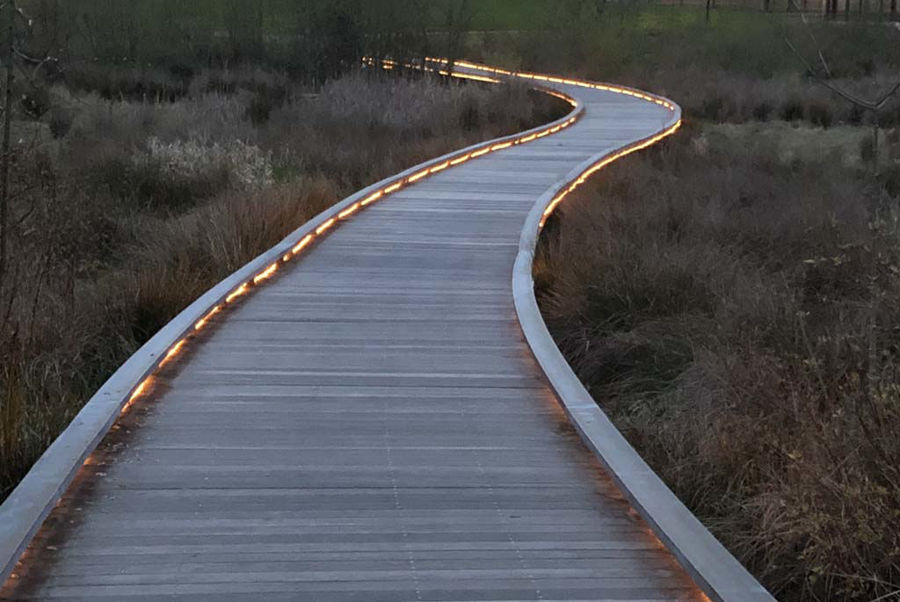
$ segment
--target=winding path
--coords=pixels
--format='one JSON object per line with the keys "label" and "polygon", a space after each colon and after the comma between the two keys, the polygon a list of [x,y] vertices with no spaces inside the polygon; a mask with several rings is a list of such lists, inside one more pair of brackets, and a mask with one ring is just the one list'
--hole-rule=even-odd
{"label": "winding path", "polygon": [[[153,600],[168,595],[201,599],[380,600],[664,600],[767,599],[767,595],[695,521],[667,497],[620,465],[639,461],[603,447],[617,438],[591,429],[612,427],[593,417],[585,399],[571,396],[533,314],[529,258],[545,207],[555,204],[577,177],[612,153],[641,147],[678,127],[680,110],[663,99],[544,79],[540,83],[578,100],[571,115],[550,126],[455,153],[368,188],[324,214],[196,302],[112,378],[0,509],[0,559],[12,573],[0,598]],[[514,76],[464,64],[461,73],[493,77]]]}

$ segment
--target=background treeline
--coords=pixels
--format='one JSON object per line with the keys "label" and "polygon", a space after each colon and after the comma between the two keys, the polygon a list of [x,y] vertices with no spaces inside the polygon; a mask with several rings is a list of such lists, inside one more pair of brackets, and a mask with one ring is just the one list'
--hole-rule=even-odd
{"label": "background treeline", "polygon": [[363,0],[175,0],[21,0],[20,5],[34,22],[28,43],[32,55],[57,57],[67,66],[87,62],[137,67],[168,68],[173,76],[187,78],[196,70],[251,62],[287,72],[298,80],[320,83],[357,65],[363,54],[390,55],[399,58],[417,58],[442,49],[428,31],[447,31],[470,23],[462,16],[473,14],[474,3],[464,1],[386,0],[371,3]]}

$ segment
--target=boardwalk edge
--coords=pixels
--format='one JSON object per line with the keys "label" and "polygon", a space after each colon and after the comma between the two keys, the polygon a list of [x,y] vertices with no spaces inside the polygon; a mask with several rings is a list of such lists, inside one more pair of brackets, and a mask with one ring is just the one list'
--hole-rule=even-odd
{"label": "boardwalk edge", "polygon": [[[242,296],[270,277],[282,263],[291,259],[310,242],[366,207],[373,200],[380,200],[432,174],[482,156],[559,132],[584,115],[584,105],[575,99],[567,97],[573,109],[564,116],[552,122],[524,131],[478,143],[419,164],[358,191],[315,216],[276,244],[214,286],[181,312],[130,357],[87,402],[68,426],[45,451],[0,507],[0,591],[14,574],[15,567],[23,559],[29,544],[84,465],[116,421],[134,400],[143,395],[153,374],[188,343],[196,331],[236,297]],[[544,88],[545,92],[559,96],[558,92]]]}
{"label": "boardwalk edge", "polygon": [[766,590],[687,508],[645,462],[610,420],[580,381],[556,345],[545,324],[534,293],[533,262],[539,235],[547,216],[565,196],[602,167],[621,157],[651,145],[677,130],[681,122],[681,109],[667,100],[673,108],[671,118],[654,134],[625,147],[596,155],[577,167],[539,198],[527,218],[521,234],[512,280],[515,309],[526,341],[568,416],[586,445],[590,448],[633,506],[703,591],[713,600],[729,602],[775,600]]}

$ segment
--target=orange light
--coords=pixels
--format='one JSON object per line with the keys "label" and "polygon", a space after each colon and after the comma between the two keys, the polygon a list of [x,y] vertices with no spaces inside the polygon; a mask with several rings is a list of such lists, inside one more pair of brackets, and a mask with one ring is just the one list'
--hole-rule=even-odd
{"label": "orange light", "polygon": [[319,226],[315,231],[315,235],[321,235],[332,227],[336,222],[336,218],[331,218]]}
{"label": "orange light", "polygon": [[273,263],[265,270],[253,278],[253,283],[254,285],[258,284],[263,281],[271,277],[277,271],[279,266],[277,263]]}
{"label": "orange light", "polygon": [[448,168],[450,164],[449,161],[445,161],[445,162],[439,165],[433,167],[428,171],[433,174],[436,173]]}
{"label": "orange light", "polygon": [[[554,198],[544,211],[540,224],[542,228],[547,218],[565,197],[586,181],[589,176],[615,160],[647,147],[674,133],[683,124],[680,120],[671,127],[650,139],[618,152],[600,161],[586,170],[561,193]],[[670,102],[638,92],[622,88],[526,73],[514,72],[458,61],[456,65],[508,76],[582,86],[629,95],[663,106],[673,111],[677,108]],[[559,131],[575,122],[577,118],[573,116],[564,123],[510,142],[498,143],[461,156],[408,177],[406,182],[414,182],[430,173],[436,173],[447,168],[517,144],[530,142]],[[374,192],[363,200],[354,204],[319,226],[314,234],[308,234],[297,243],[288,254],[281,256],[285,263],[298,254],[313,241],[316,235],[321,235],[329,229],[340,219],[344,219],[377,200],[402,188],[405,182],[400,181],[384,189]],[[224,306],[251,292],[251,284],[258,284],[271,277],[281,265],[275,262],[254,277],[251,282],[245,282],[231,292],[223,302],[213,307],[194,324],[194,330],[198,331],[206,327],[214,316],[223,311]],[[122,409],[123,413],[138,399],[146,394],[155,377],[151,374],[142,380],[132,391]],[[187,337],[179,340],[167,350],[164,356],[157,364],[157,370],[172,361],[182,352],[188,341]],[[453,73],[454,77],[498,83],[496,79],[478,75]],[[577,107],[577,102],[567,95],[553,91],[547,92]],[[392,69],[398,64],[394,61],[387,60],[381,63],[388,69]],[[447,59],[426,59],[426,61],[448,64]],[[375,59],[364,58],[362,63],[375,66]],[[96,460],[92,454],[83,463],[88,466]],[[25,551],[21,558],[25,558],[29,552]],[[428,70],[423,64],[422,69]]]}
{"label": "orange light", "polygon": [[248,283],[245,283],[236,289],[229,295],[225,298],[225,304],[230,303],[241,296],[242,296],[248,292]]}
{"label": "orange light", "polygon": [[611,155],[599,161],[584,171],[566,190],[555,197],[548,205],[543,212],[539,227],[543,228],[548,218],[563,200],[567,196],[585,182],[594,173],[613,162],[623,157],[648,147],[675,133],[682,126],[682,121],[680,118],[675,124],[662,132],[644,141],[626,148]]}
{"label": "orange light", "polygon": [[511,72],[468,61],[455,61],[457,66],[493,73],[497,73],[525,79],[530,79],[554,83],[579,86],[621,94],[639,98],[646,101],[655,103],[666,108],[671,111],[675,111],[675,105],[665,100],[637,91],[626,88],[571,79],[565,79],[557,77],[523,72]]}
{"label": "orange light", "polygon": [[196,330],[200,330],[205,327],[211,318],[221,311],[221,306],[217,305],[201,319],[195,324],[194,329]]}
{"label": "orange light", "polygon": [[291,253],[296,256],[299,253],[307,246],[311,243],[314,237],[310,233],[302,239],[292,248]]}
{"label": "orange light", "polygon": [[374,193],[365,199],[361,202],[361,206],[366,206],[380,199],[383,195],[383,191],[379,191]]}
{"label": "orange light", "polygon": [[126,407],[127,407],[144,394],[149,385],[150,377],[147,377],[135,388],[128,400]]}
{"label": "orange light", "polygon": [[338,214],[338,218],[343,219],[348,217],[356,212],[360,209],[360,203],[355,203],[343,211]]}
{"label": "orange light", "polygon": [[[470,74],[461,73],[457,72],[453,72],[450,76],[457,78],[471,80],[488,83],[500,83],[500,81],[495,78]],[[442,74],[446,74],[445,70]]]}
{"label": "orange light", "polygon": [[160,367],[164,366],[167,363],[177,355],[182,349],[186,343],[186,339],[181,339],[169,350],[159,364]]}

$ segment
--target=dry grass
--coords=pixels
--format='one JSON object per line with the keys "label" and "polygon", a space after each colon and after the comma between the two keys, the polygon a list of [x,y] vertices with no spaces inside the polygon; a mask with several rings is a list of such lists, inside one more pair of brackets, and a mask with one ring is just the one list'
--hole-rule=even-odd
{"label": "dry grass", "polygon": [[686,131],[668,145],[614,165],[567,206],[543,238],[536,272],[542,309],[557,342],[595,398],[658,473],[732,551],[780,598],[794,600],[868,599],[900,591],[900,319],[900,216],[897,198],[829,158],[784,163],[765,145],[748,140],[717,139]]}
{"label": "dry grass", "polygon": [[355,75],[329,83],[316,95],[293,87],[264,111],[259,108],[259,72],[249,71],[244,81],[233,73],[202,75],[188,94],[173,103],[104,100],[98,95],[74,97],[64,89],[53,90],[55,111],[40,121],[17,122],[16,175],[11,273],[0,289],[0,498],[9,491],[88,398],[122,361],[197,296],[329,205],[357,189],[418,162],[468,144],[551,119],[567,107],[530,95],[524,88],[463,86],[426,79],[412,80]]}

